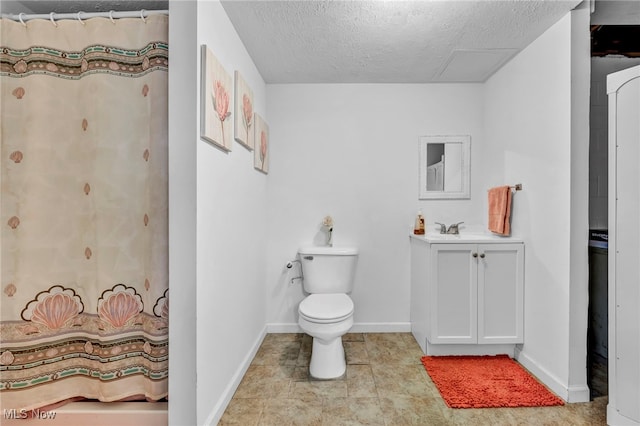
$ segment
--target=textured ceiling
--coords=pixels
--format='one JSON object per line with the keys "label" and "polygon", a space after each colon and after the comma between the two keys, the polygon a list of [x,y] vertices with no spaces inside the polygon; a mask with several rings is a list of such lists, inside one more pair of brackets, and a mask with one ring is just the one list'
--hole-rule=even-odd
{"label": "textured ceiling", "polygon": [[595,0],[595,10],[591,17],[591,25],[640,25],[640,1],[636,0]]}
{"label": "textured ceiling", "polygon": [[513,55],[534,40],[578,4],[581,0],[487,0],[465,1],[461,0],[383,1],[264,1],[222,0],[222,5],[264,79],[268,83],[412,83],[455,81],[483,81]]}
{"label": "textured ceiling", "polygon": [[[398,0],[340,1],[336,0],[270,1],[221,0],[222,4],[262,75],[267,83],[315,83],[380,82],[403,83],[462,81],[483,81],[521,49],[530,43],[580,2],[580,0],[425,0],[406,1]],[[136,10],[169,9],[169,0],[0,0],[2,13],[64,13]],[[640,0],[597,0],[591,24],[608,25],[640,25]],[[607,47],[597,54],[610,54],[615,37],[607,41],[604,35],[611,33],[598,29],[594,44]]]}

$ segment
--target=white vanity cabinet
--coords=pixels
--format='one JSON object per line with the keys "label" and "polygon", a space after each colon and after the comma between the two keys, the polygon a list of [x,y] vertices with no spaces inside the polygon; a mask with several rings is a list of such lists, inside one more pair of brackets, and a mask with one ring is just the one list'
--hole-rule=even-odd
{"label": "white vanity cabinet", "polygon": [[425,353],[434,355],[451,354],[477,354],[512,353],[515,344],[523,342],[524,245],[522,241],[490,236],[443,236],[411,237],[411,330]]}

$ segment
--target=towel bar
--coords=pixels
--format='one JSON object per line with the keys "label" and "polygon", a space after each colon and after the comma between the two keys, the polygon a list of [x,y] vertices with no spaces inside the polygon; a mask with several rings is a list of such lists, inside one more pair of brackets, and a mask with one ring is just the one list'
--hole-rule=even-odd
{"label": "towel bar", "polygon": [[[509,186],[509,188],[514,189],[516,190],[514,191],[518,191],[522,190],[522,184],[517,184],[515,185]],[[488,189],[487,192],[489,191]]]}

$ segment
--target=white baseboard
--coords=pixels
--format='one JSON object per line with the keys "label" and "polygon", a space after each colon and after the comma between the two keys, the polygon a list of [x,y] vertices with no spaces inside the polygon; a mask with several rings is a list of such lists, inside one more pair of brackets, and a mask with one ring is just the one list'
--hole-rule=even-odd
{"label": "white baseboard", "polygon": [[266,326],[266,333],[302,333],[301,329],[297,323],[267,323]]}
{"label": "white baseboard", "polygon": [[388,333],[411,332],[411,326],[410,322],[394,322],[392,323],[355,323],[350,331],[350,332],[363,333]]}
{"label": "white baseboard", "polygon": [[516,348],[515,354],[518,361],[521,364],[539,380],[565,401],[570,403],[583,402],[587,402],[591,399],[588,386],[566,386],[556,377],[543,367],[520,348]]}
{"label": "white baseboard", "polygon": [[590,402],[590,390],[587,385],[582,386],[569,386],[568,391],[568,398],[567,402],[571,403]]}
{"label": "white baseboard", "polygon": [[260,347],[267,333],[267,326],[266,325],[259,334],[250,351],[245,357],[233,376],[222,395],[207,418],[205,422],[206,425],[217,425],[240,383],[252,361]]}
{"label": "white baseboard", "polygon": [[[374,333],[397,332],[411,332],[411,326],[409,322],[395,322],[393,323],[355,323],[349,332],[354,333]],[[302,331],[297,323],[270,323],[266,325],[266,333],[301,333]]]}

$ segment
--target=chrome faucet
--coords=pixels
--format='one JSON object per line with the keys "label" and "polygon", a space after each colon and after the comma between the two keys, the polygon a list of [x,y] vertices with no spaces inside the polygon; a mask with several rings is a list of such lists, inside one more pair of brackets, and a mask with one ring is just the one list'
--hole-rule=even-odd
{"label": "chrome faucet", "polygon": [[450,225],[446,232],[447,234],[451,234],[458,235],[459,233],[459,225],[465,222],[460,222],[458,223],[457,223]]}
{"label": "chrome faucet", "polygon": [[440,226],[440,234],[451,234],[458,235],[459,233],[459,227],[463,222],[456,223],[451,225],[447,228],[445,224],[437,222],[434,223]]}

